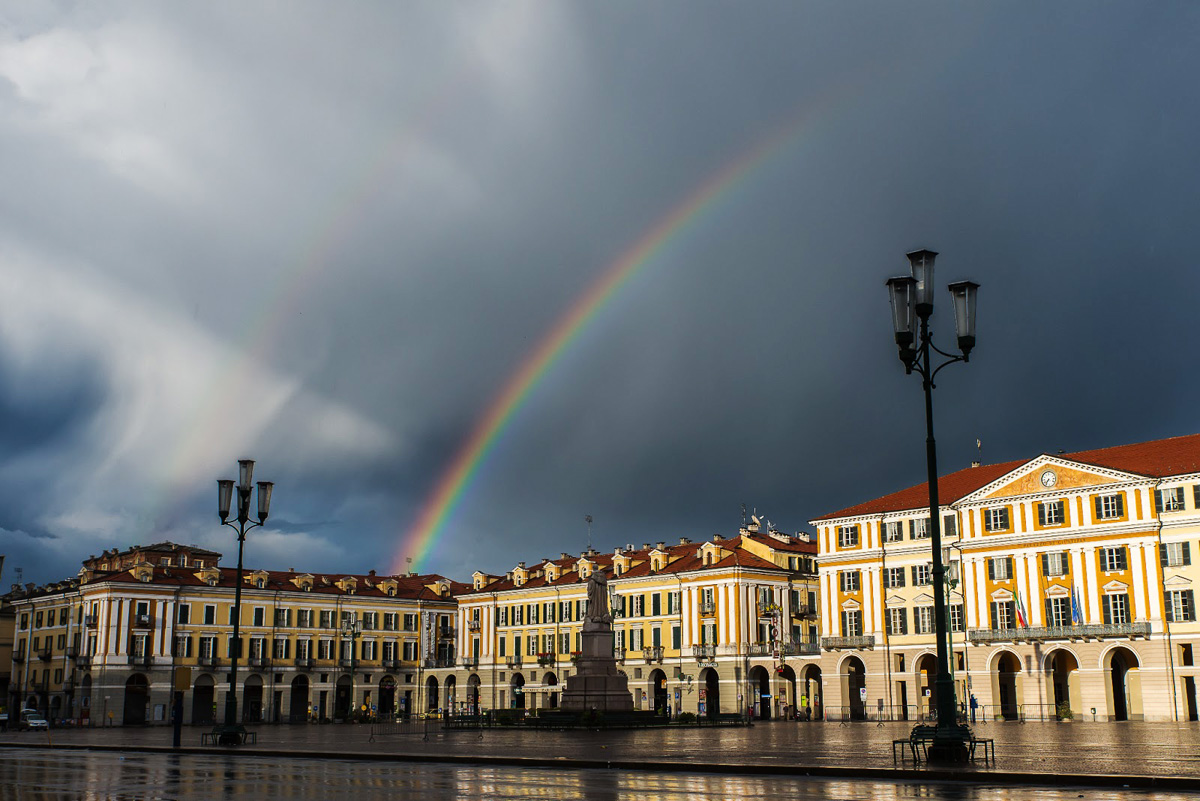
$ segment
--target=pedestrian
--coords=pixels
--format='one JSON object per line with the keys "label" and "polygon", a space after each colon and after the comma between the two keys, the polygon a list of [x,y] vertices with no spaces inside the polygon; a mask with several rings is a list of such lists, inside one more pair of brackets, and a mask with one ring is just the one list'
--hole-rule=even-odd
{"label": "pedestrian", "polygon": [[976,723],[976,719],[978,703],[975,695],[972,693],[970,696],[970,711],[971,721],[973,724]]}
{"label": "pedestrian", "polygon": [[804,712],[804,718],[806,722],[811,721],[812,711],[810,706],[806,705]]}

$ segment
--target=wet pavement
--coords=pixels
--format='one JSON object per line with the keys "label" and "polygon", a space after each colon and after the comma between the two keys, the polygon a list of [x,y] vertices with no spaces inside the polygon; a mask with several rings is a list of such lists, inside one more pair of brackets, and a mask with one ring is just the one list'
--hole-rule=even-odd
{"label": "wet pavement", "polygon": [[[672,764],[733,765],[776,770],[815,768],[831,771],[893,768],[892,739],[907,737],[911,724],[760,723],[750,728],[702,728],[545,732],[505,728],[468,732],[444,732],[435,720],[387,731],[365,725],[267,725],[251,728],[259,735],[252,751],[296,755],[380,757],[402,755],[418,758],[585,760],[639,765],[648,761],[669,769]],[[1193,723],[1049,723],[993,723],[975,726],[976,736],[994,738],[997,758],[993,767],[981,763],[957,769],[966,776],[995,773],[1071,774],[1081,776],[1122,775],[1195,778],[1200,790],[1200,725]],[[119,728],[0,734],[0,743],[139,748],[166,748],[172,744],[169,727]],[[184,728],[182,745],[199,749],[203,727]],[[909,763],[906,769],[918,773],[928,769]]]}
{"label": "wet pavement", "polygon": [[642,801],[722,801],[733,798],[749,801],[816,801],[829,799],[995,801],[1035,798],[1047,801],[1086,798],[1092,801],[1139,799],[1161,801],[1189,798],[1182,793],[1115,788],[1000,786],[988,783],[901,781],[696,774],[682,772],[521,768],[502,766],[401,763],[380,761],[301,759],[283,761],[237,753],[193,754],[0,748],[0,797],[22,801],[62,801],[114,799],[170,799],[177,801],[220,799],[310,799],[324,801],[420,798],[424,801],[488,799],[638,799]]}

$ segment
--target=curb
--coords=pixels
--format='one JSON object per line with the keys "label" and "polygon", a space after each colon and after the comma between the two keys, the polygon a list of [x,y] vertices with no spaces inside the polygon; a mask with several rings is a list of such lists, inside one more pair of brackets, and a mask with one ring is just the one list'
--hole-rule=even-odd
{"label": "curb", "polygon": [[884,780],[924,783],[953,783],[1070,787],[1090,787],[1196,791],[1200,780],[1194,777],[1123,774],[1048,774],[1013,771],[960,771],[937,769],[823,766],[797,766],[667,761],[597,760],[562,757],[523,757],[484,755],[418,754],[363,752],[285,751],[257,748],[206,748],[187,746],[176,749],[166,746],[131,746],[88,744],[47,745],[5,742],[0,747],[8,749],[92,751],[210,756],[235,753],[242,756],[320,760],[447,764],[456,765],[497,765],[520,768],[591,770],[620,770],[634,772],[730,774],[800,778]]}

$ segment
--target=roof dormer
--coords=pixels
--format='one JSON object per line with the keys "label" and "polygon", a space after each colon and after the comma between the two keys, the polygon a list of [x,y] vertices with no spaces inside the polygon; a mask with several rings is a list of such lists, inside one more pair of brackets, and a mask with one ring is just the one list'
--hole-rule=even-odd
{"label": "roof dormer", "polygon": [[526,563],[522,561],[518,563],[517,567],[512,572],[514,585],[518,587],[522,586],[529,579],[529,572],[526,567]]}
{"label": "roof dormer", "polygon": [[131,575],[138,581],[143,582],[150,582],[153,578],[153,566],[149,563],[145,561],[141,561],[133,566],[130,570]]}
{"label": "roof dormer", "polygon": [[560,567],[553,562],[547,560],[542,567],[547,582],[552,582],[557,580],[560,575]]}
{"label": "roof dormer", "polygon": [[269,579],[269,574],[264,570],[260,569],[249,573],[243,577],[244,581],[251,586],[260,589],[265,589]]}
{"label": "roof dormer", "polygon": [[378,580],[377,585],[381,592],[389,596],[395,596],[398,590],[398,581],[393,577],[388,577]]}
{"label": "roof dormer", "polygon": [[315,578],[312,574],[306,574],[293,575],[290,580],[298,589],[306,592],[311,591]]}
{"label": "roof dormer", "polygon": [[336,581],[336,585],[344,592],[351,595],[355,594],[357,590],[358,580],[352,576],[346,576]]}
{"label": "roof dormer", "polygon": [[209,566],[201,569],[193,574],[199,580],[211,586],[215,586],[220,580],[220,570],[214,566]]}

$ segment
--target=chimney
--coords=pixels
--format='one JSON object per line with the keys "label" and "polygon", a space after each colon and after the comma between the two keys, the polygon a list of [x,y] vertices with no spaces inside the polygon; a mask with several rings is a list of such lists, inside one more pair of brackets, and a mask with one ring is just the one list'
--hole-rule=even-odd
{"label": "chimney", "polygon": [[372,577],[376,577],[376,570],[374,569],[370,569],[368,575]]}
{"label": "chimney", "polygon": [[691,543],[691,540],[685,537],[680,537],[679,540],[679,545],[686,545]]}
{"label": "chimney", "polygon": [[521,561],[519,562],[518,563],[518,567],[522,569],[523,569],[527,566],[525,561]]}
{"label": "chimney", "polygon": [[719,534],[714,534],[712,538],[712,542],[719,542],[721,538]]}
{"label": "chimney", "polygon": [[630,552],[634,550],[634,548],[633,544],[631,544],[627,543],[625,547],[625,552]]}
{"label": "chimney", "polygon": [[971,465],[972,468],[977,468],[981,466],[981,462],[977,460],[972,460]]}
{"label": "chimney", "polygon": [[656,549],[661,550],[665,549],[665,543],[664,541],[660,541],[656,543]]}
{"label": "chimney", "polygon": [[650,543],[646,542],[647,543],[643,543],[642,549],[645,550],[650,550]]}
{"label": "chimney", "polygon": [[565,560],[569,558],[569,554],[566,552],[561,552],[560,555],[560,559]]}
{"label": "chimney", "polygon": [[416,570],[411,568],[408,572],[408,576],[411,577],[415,577],[418,575]]}
{"label": "chimney", "polygon": [[615,549],[615,554],[620,555],[623,553],[623,549],[619,546],[618,545]]}

